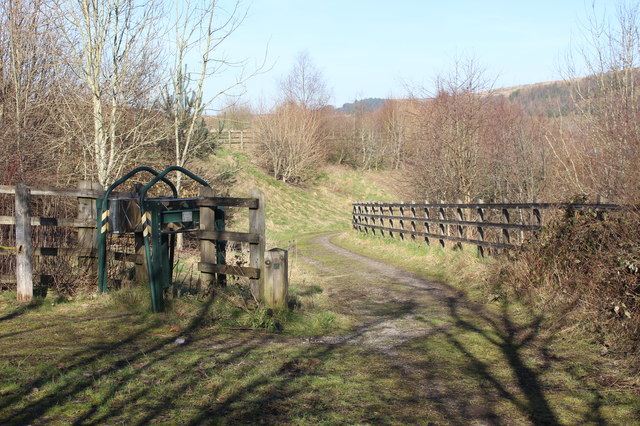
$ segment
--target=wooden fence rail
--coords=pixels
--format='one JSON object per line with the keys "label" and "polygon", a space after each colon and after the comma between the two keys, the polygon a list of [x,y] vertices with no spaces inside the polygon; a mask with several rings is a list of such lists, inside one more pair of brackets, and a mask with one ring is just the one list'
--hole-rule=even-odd
{"label": "wooden fence rail", "polygon": [[446,242],[451,242],[458,246],[464,243],[477,246],[480,257],[487,254],[489,249],[496,251],[514,248],[523,243],[530,234],[540,231],[543,221],[542,211],[569,211],[592,210],[602,215],[602,212],[619,210],[623,207],[613,204],[549,203],[484,203],[480,200],[475,203],[393,203],[359,202],[353,203],[352,222],[354,229],[366,233],[394,236],[404,239],[407,235],[412,239],[423,238],[427,246],[436,240],[442,247],[446,247]]}

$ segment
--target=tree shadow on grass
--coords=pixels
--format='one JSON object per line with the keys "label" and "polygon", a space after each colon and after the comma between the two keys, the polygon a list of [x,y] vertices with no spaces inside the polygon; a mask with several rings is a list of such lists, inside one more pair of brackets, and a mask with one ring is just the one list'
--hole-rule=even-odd
{"label": "tree shadow on grass", "polygon": [[[21,390],[0,401],[0,410],[10,411],[8,415],[0,418],[0,424],[28,424],[41,417],[53,407],[68,402],[94,386],[100,379],[114,375],[137,361],[161,351],[169,346],[169,351],[147,363],[133,375],[137,374],[151,367],[154,363],[167,359],[179,346],[170,347],[176,337],[165,338],[140,351],[132,350],[131,346],[144,337],[146,333],[155,328],[156,324],[149,324],[137,330],[126,337],[110,343],[103,343],[83,348],[71,354],[58,358],[55,363],[65,366],[61,370],[48,372],[21,385]],[[212,298],[209,298],[200,312],[185,331],[185,335],[199,328],[203,319],[212,302]],[[124,354],[116,357],[112,364],[95,372],[88,373],[105,357],[109,357],[120,352]],[[96,412],[101,403],[90,405],[86,413],[75,419],[76,423],[85,421]],[[124,378],[131,379],[132,375],[126,375],[111,391],[112,395],[125,383]],[[13,405],[19,404],[23,400],[30,401],[17,410],[6,410]],[[52,387],[48,392],[40,392],[40,389],[47,386]]]}
{"label": "tree shadow on grass", "polygon": [[[331,339],[298,339],[255,332],[218,334],[207,330],[205,320],[214,300],[209,298],[181,335],[186,342],[177,345],[174,337],[149,338],[158,329],[158,323],[141,324],[125,335],[110,342],[101,341],[55,357],[53,364],[64,365],[40,373],[0,400],[0,424],[27,424],[54,421],[78,424],[126,423],[141,424],[160,422],[175,424],[318,422],[341,423],[441,423],[464,424],[476,421],[492,424],[517,423],[560,424],[561,419],[552,401],[555,390],[542,377],[546,370],[560,367],[550,348],[550,340],[541,335],[542,317],[531,315],[528,321],[514,320],[506,301],[497,312],[490,312],[443,283],[437,292],[431,286],[406,285],[412,295],[426,297],[419,302],[400,298],[386,303],[363,302],[357,306],[367,320],[351,333]],[[399,341],[391,348],[369,339],[388,323],[412,318],[421,329],[420,335]],[[577,422],[606,423],[602,410],[603,396],[595,389],[585,393],[591,398],[572,414]],[[442,307],[438,315],[424,308],[425,299]],[[587,387],[578,373],[568,371],[578,387]]]}
{"label": "tree shadow on grass", "polygon": [[[490,312],[483,307],[471,302],[462,294],[441,298],[441,302],[447,306],[451,326],[442,331],[441,337],[450,349],[448,355],[440,355],[439,360],[450,357],[450,362],[445,361],[448,373],[456,367],[463,377],[459,386],[444,377],[433,380],[441,385],[440,391],[436,392],[438,399],[450,401],[440,405],[446,418],[454,421],[464,421],[476,416],[491,424],[500,424],[519,420],[509,417],[515,413],[528,423],[539,425],[551,425],[562,424],[562,418],[573,418],[577,423],[607,424],[602,410],[603,395],[582,377],[568,370],[564,365],[577,361],[559,358],[552,353],[551,345],[555,336],[551,333],[542,333],[544,317],[528,312],[528,321],[520,319],[516,320],[510,311],[512,304],[507,300],[502,301],[498,312]],[[576,391],[589,400],[573,407],[559,399]],[[568,376],[574,383],[566,386],[559,378],[542,378],[546,374],[554,370]],[[430,357],[429,344],[417,347],[425,350],[425,357]],[[558,412],[558,405],[562,405],[563,417]]]}
{"label": "tree shadow on grass", "polygon": [[13,319],[31,310],[36,309],[44,304],[44,299],[40,298],[35,298],[29,303],[21,304],[14,309],[10,312],[0,316],[0,322],[4,321],[8,321]]}

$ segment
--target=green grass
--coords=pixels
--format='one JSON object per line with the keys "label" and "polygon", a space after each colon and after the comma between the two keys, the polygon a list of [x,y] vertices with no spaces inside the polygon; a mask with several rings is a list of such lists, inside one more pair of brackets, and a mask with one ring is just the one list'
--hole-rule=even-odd
{"label": "green grass", "polygon": [[[275,179],[252,165],[247,158],[241,155],[233,158],[243,167],[238,177],[238,183],[233,191],[235,196],[242,196],[248,192],[250,188],[257,188],[265,192],[267,224],[267,238],[273,244],[286,244],[303,234],[311,232],[324,232],[349,229],[351,218],[351,204],[355,199],[386,200],[393,198],[387,182],[394,173],[388,172],[384,175],[369,172],[363,173],[346,167],[335,167],[329,168],[313,181],[299,186],[290,185]],[[232,227],[242,228],[248,225],[243,215]],[[214,160],[224,162],[233,154],[224,152]]]}
{"label": "green grass", "polygon": [[[267,196],[268,249],[276,244],[289,249],[291,311],[254,310],[248,313],[218,297],[191,295],[168,300],[169,311],[162,314],[149,314],[146,289],[125,289],[98,297],[80,296],[70,303],[52,294],[27,306],[14,302],[15,294],[0,293],[0,424],[88,423],[165,424],[281,424],[470,424],[510,423],[629,424],[637,420],[640,409],[637,388],[616,381],[623,370],[598,354],[590,342],[572,340],[571,336],[555,336],[544,329],[544,320],[516,300],[494,299],[485,280],[494,260],[478,261],[473,250],[451,251],[394,240],[363,237],[349,231],[333,239],[338,245],[445,284],[448,292],[434,293],[409,287],[397,280],[380,279],[366,264],[345,258],[317,243],[316,236],[349,229],[352,200],[384,200],[392,197],[381,181],[390,178],[339,168],[332,169],[304,188],[286,185],[253,168],[242,154],[227,153],[225,161],[236,161],[244,167],[234,196],[243,196],[250,187],[260,187]],[[393,329],[402,337],[388,350],[374,338]],[[234,298],[244,290],[232,286],[228,294]],[[246,226],[240,217],[234,227]]]}
{"label": "green grass", "polygon": [[[111,299],[76,304],[66,307],[43,308],[49,301],[26,309],[3,297],[0,332],[4,347],[0,359],[0,424],[83,423],[123,423],[132,424],[154,422],[169,424],[184,423],[252,423],[258,418],[270,423],[364,422],[415,422],[427,414],[419,411],[397,411],[392,403],[411,399],[410,391],[401,388],[402,375],[390,369],[384,357],[356,347],[331,347],[314,345],[269,334],[250,332],[221,333],[201,325],[201,315],[197,316],[180,332],[173,331],[164,316],[146,316],[128,310]],[[334,321],[331,315],[325,314],[316,318],[319,323]],[[187,341],[180,345],[174,342],[179,335]]]}
{"label": "green grass", "polygon": [[534,312],[519,300],[495,298],[485,280],[495,259],[479,260],[472,249],[457,251],[427,247],[423,244],[361,235],[353,231],[332,239],[339,245],[371,258],[381,260],[430,279],[437,278],[458,295],[453,299],[449,298],[449,312],[445,317],[421,316],[414,318],[435,327],[449,326],[442,333],[426,338],[414,339],[404,347],[410,357],[428,359],[431,364],[437,365],[446,392],[457,392],[472,401],[478,401],[478,391],[495,392],[500,396],[490,403],[492,411],[515,422],[552,423],[603,423],[624,424],[635,423],[640,413],[638,378],[634,376],[631,369],[601,355],[599,347],[574,335],[567,334],[557,335],[553,330],[545,328],[544,312]]}

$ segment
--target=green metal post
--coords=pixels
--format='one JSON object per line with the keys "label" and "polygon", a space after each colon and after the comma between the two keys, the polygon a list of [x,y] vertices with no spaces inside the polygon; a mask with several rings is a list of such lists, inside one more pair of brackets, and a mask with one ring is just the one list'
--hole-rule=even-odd
{"label": "green metal post", "polygon": [[152,230],[151,236],[152,244],[152,278],[150,281],[150,285],[152,292],[154,312],[160,312],[163,308],[163,247],[160,229],[161,227],[159,210],[157,204],[153,203],[151,210],[152,218],[151,216]]}
{"label": "green metal post", "polygon": [[160,286],[163,290],[171,286],[171,267],[169,261],[169,236],[166,234],[161,234],[161,251],[160,255],[161,265],[161,271],[162,273]]}

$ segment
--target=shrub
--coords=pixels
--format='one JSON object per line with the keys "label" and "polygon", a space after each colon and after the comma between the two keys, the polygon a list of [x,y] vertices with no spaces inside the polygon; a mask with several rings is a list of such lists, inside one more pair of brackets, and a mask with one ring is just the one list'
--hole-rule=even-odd
{"label": "shrub", "polygon": [[505,290],[546,312],[554,325],[561,329],[571,329],[592,334],[597,342],[612,350],[622,353],[631,353],[640,348],[640,214],[636,211],[612,212],[602,216],[592,211],[569,213],[552,223],[518,252],[514,253],[514,261],[503,266],[498,281]]}

